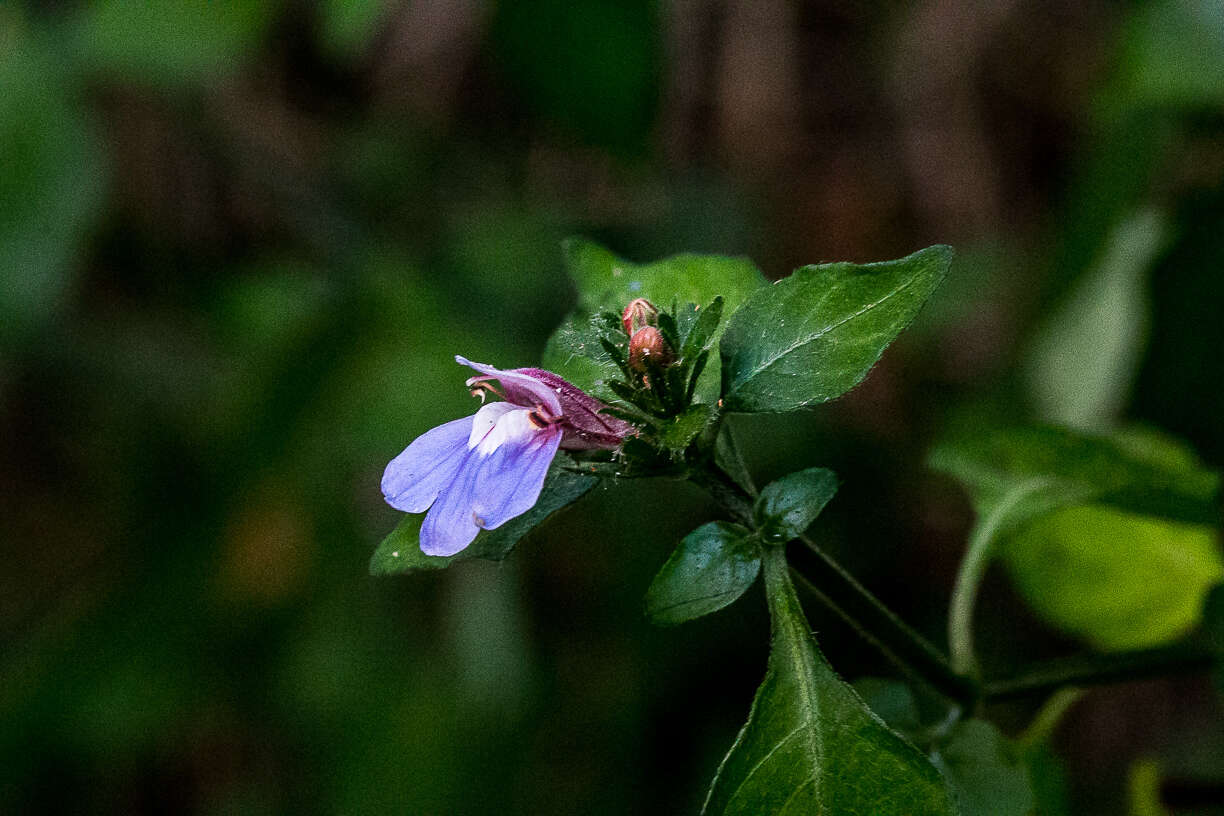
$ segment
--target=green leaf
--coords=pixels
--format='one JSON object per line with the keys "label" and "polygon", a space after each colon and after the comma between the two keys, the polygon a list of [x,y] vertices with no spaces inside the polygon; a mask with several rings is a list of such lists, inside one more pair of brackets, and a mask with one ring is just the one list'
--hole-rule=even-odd
{"label": "green leaf", "polygon": [[723,400],[728,411],[781,413],[837,398],[860,382],[885,349],[911,321],[947,273],[953,253],[949,246],[933,246],[899,260],[862,265],[839,263],[802,267],[789,277],[754,293],[729,321],[721,345]]}
{"label": "green leaf", "polygon": [[981,513],[1017,486],[1038,477],[1049,481],[1060,505],[1092,502],[1181,521],[1215,523],[1219,517],[1220,475],[1203,467],[1191,452],[1175,441],[1149,430],[1121,432],[1110,437],[1086,435],[1058,428],[1038,426],[989,431],[943,442],[934,449],[928,461],[933,468],[957,478],[968,489]]}
{"label": "green leaf", "polygon": [[701,353],[710,349],[714,344],[721,321],[724,302],[722,297],[716,297],[705,309],[699,309],[692,303],[680,310],[678,317],[682,342],[679,355],[680,359],[689,362],[696,360]]}
{"label": "green leaf", "polygon": [[1033,812],[1036,802],[1028,771],[1015,746],[989,722],[977,718],[959,723],[953,728],[946,743],[936,757],[936,764],[941,766],[958,799],[962,816],[1025,816]]}
{"label": "green leaf", "polygon": [[765,278],[749,259],[712,255],[680,254],[648,264],[636,264],[622,259],[595,243],[579,238],[571,238],[563,243],[568,269],[579,291],[579,309],[592,313],[607,309],[619,313],[634,298],[645,297],[663,310],[675,304],[708,304],[721,295],[727,310],[735,310],[754,291],[766,283]]}
{"label": "green leaf", "polygon": [[548,340],[542,356],[541,367],[557,374],[578,387],[599,398],[607,400],[617,397],[604,383],[622,378],[622,372],[617,362],[600,341],[625,342],[625,337],[614,337],[599,316],[592,317],[580,313],[569,316]]}
{"label": "green leaf", "polygon": [[684,538],[656,576],[646,595],[646,611],[653,622],[662,625],[675,625],[716,611],[734,602],[753,584],[760,570],[759,549],[749,530],[739,525],[723,522],[712,522],[698,528]]}
{"label": "green leaf", "polygon": [[1114,228],[1108,247],[1091,271],[1080,278],[1030,341],[1024,374],[1038,415],[1045,421],[1085,429],[1112,427],[1129,397],[1145,344],[1148,315],[1147,273],[1169,234],[1167,220],[1154,210],[1142,210]]}
{"label": "green leaf", "polygon": [[1125,29],[1118,76],[1111,91],[1116,103],[1131,108],[1148,106],[1163,110],[1190,109],[1213,109],[1224,103],[1224,16],[1215,0],[1160,0],[1134,7]]}
{"label": "green leaf", "polygon": [[530,510],[495,529],[480,532],[471,545],[455,555],[446,557],[428,556],[421,552],[418,539],[423,514],[406,514],[396,528],[381,543],[370,561],[370,573],[376,575],[389,575],[425,569],[442,569],[457,561],[475,558],[499,561],[505,558],[523,537],[557,511],[572,503],[594,487],[599,480],[595,477],[574,473],[555,460],[547,475],[539,499]]}
{"label": "green leaf", "polygon": [[771,816],[810,814],[854,814],[877,816],[955,813],[938,770],[916,748],[886,727],[836,675],[817,648],[789,577],[783,548],[768,548],[763,555],[766,585],[773,629],[768,671],[755,699],[747,722],[717,772],[703,809],[704,814]]}
{"label": "green leaf", "polygon": [[[674,324],[682,344],[678,352],[693,351],[693,358],[684,358],[685,364],[694,364],[701,351],[714,347],[722,331],[721,316],[725,309],[736,309],[752,291],[765,285],[766,280],[748,259],[719,256],[683,254],[647,264],[634,264],[587,240],[572,238],[563,243],[568,269],[580,292],[577,309],[548,340],[541,365],[596,396],[609,400],[613,395],[604,383],[621,375],[614,361],[601,346],[600,337],[620,345],[628,342],[622,331],[613,331],[598,314],[607,310],[619,314],[632,299],[644,296],[665,310],[677,305]],[[695,389],[704,402],[715,402],[718,392],[717,373],[709,370]]]}
{"label": "green leaf", "polygon": [[790,474],[769,484],[763,489],[754,506],[754,521],[767,541],[784,542],[798,537],[810,526],[836,492],[838,485],[836,476],[832,471],[822,468],[812,468]]}
{"label": "green leaf", "polygon": [[892,679],[873,677],[863,677],[852,684],[855,691],[869,708],[892,729],[904,735],[916,734],[922,726],[920,712],[912,689],[905,683]]}
{"label": "green leaf", "polygon": [[1209,588],[1224,578],[1224,568],[1214,527],[1183,523],[1125,512],[1109,506],[1090,504],[1061,509],[1028,523],[1004,546],[1001,554],[1019,590],[1038,615],[1051,624],[1082,637],[1103,650],[1122,650],[1155,646],[1177,638],[1196,624]]}

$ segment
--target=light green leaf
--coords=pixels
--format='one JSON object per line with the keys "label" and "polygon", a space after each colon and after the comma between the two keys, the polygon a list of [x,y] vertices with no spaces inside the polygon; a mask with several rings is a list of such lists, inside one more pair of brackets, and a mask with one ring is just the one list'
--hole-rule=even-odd
{"label": "light green leaf", "polygon": [[753,584],[760,570],[759,548],[747,529],[739,525],[723,522],[712,522],[698,528],[684,538],[656,576],[646,595],[646,611],[655,624],[674,625],[714,612],[734,602]]}
{"label": "light green leaf", "polygon": [[949,246],[933,246],[899,260],[862,265],[839,263],[803,267],[784,280],[754,293],[729,321],[721,343],[723,400],[728,411],[781,413],[837,398],[860,382],[885,349],[910,322],[947,273],[953,254]]}
{"label": "light green leaf", "polygon": [[766,283],[764,277],[749,259],[712,255],[681,254],[647,264],[636,264],[622,259],[595,243],[579,238],[570,238],[563,244],[569,272],[579,291],[579,309],[591,313],[607,310],[619,314],[631,300],[641,297],[649,299],[660,309],[670,309],[673,304],[708,304],[721,295],[726,311],[734,311],[752,292]]}
{"label": "light green leaf", "polygon": [[1039,477],[1049,482],[1058,504],[1097,503],[1182,521],[1212,523],[1218,519],[1219,474],[1203,467],[1184,447],[1152,431],[1119,433],[1113,437],[1093,436],[1051,427],[1029,427],[986,431],[941,443],[931,452],[930,466],[963,482],[981,513],[1019,485]]}
{"label": "light green leaf", "polygon": [[471,545],[455,555],[446,557],[428,556],[421,552],[418,539],[423,514],[406,514],[399,524],[380,544],[370,561],[370,573],[376,575],[387,575],[426,569],[442,569],[457,561],[476,558],[498,561],[504,559],[523,537],[554,513],[574,502],[596,485],[597,478],[571,472],[555,461],[550,468],[538,501],[530,510],[495,529],[480,532]]}
{"label": "light green leaf", "polygon": [[720,766],[702,812],[724,816],[796,816],[812,814],[875,816],[955,813],[941,775],[923,754],[891,730],[865,706],[856,693],[838,678],[817,648],[789,578],[784,549],[775,546],[764,551],[765,580],[773,630],[768,672],[754,700],[748,721]]}
{"label": "light green leaf", "polygon": [[1224,578],[1224,566],[1214,528],[1139,515],[1103,505],[1089,504],[1062,509],[1032,521],[1004,546],[1001,555],[1022,595],[1040,617],[1061,629],[1079,635],[1103,650],[1120,650],[1156,646],[1181,636],[1196,624],[1209,588]]}
{"label": "light green leaf", "polygon": [[822,468],[812,468],[790,474],[767,485],[762,491],[754,506],[754,521],[767,541],[784,542],[798,537],[810,526],[836,492],[838,485],[836,475],[830,470]]}
{"label": "light green leaf", "polygon": [[1090,272],[1081,278],[1031,340],[1025,367],[1026,382],[1041,420],[1083,429],[1105,429],[1114,424],[1128,397],[1142,353],[1148,320],[1147,271],[1169,232],[1166,219],[1156,210],[1142,210],[1115,227],[1104,253]]}
{"label": "light green leaf", "polygon": [[936,756],[936,764],[942,768],[958,799],[963,816],[1025,816],[1033,812],[1036,802],[1028,770],[1012,743],[990,723],[984,720],[971,719],[959,723],[952,729],[948,741]]}

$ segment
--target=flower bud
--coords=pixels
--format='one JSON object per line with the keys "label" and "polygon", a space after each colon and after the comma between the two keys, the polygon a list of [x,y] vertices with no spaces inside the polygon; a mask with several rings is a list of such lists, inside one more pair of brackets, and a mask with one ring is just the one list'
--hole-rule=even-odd
{"label": "flower bud", "polygon": [[622,314],[622,322],[626,335],[632,337],[640,328],[657,325],[658,309],[649,301],[643,298],[637,298],[629,303],[625,308]]}
{"label": "flower bud", "polygon": [[647,371],[649,367],[666,367],[674,361],[674,353],[659,330],[652,326],[646,326],[636,330],[629,341],[628,361],[629,367],[636,371],[643,372]]}

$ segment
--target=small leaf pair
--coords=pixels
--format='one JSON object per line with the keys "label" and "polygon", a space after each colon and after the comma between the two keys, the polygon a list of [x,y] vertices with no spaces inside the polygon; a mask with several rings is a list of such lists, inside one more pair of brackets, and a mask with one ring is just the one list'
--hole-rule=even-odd
{"label": "small leaf pair", "polygon": [[837,490],[837,478],[830,470],[813,468],[791,474],[768,485],[757,499],[753,511],[754,531],[741,525],[727,522],[712,522],[702,526],[684,538],[656,576],[646,596],[646,611],[654,622],[663,625],[674,625],[714,612],[734,602],[753,584],[760,570],[762,546],[783,543],[801,535],[813,522]]}

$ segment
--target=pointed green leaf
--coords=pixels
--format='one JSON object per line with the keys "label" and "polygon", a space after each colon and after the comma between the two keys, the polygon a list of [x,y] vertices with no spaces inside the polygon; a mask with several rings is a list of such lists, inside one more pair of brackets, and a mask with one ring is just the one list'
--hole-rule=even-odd
{"label": "pointed green leaf", "polygon": [[730,318],[721,343],[723,399],[727,410],[747,412],[784,412],[834,399],[859,384],[887,346],[910,322],[947,273],[953,254],[949,246],[933,246],[899,260],[862,265],[837,263],[804,267],[772,286],[758,290]]}
{"label": "pointed green leaf", "polygon": [[680,316],[687,319],[682,321],[680,327],[682,343],[679,354],[680,358],[689,362],[694,361],[700,354],[713,346],[721,321],[723,310],[723,298],[717,297],[705,309],[700,309],[692,304],[680,310]]}
{"label": "pointed green leaf", "polygon": [[767,594],[773,630],[769,664],[765,680],[758,691],[746,724],[719,768],[702,813],[723,816],[807,816],[811,814],[874,816],[916,816],[954,813],[943,779],[928,759],[875,716],[852,689],[838,678],[817,648],[790,581],[783,548],[767,548],[763,556]]}
{"label": "pointed green leaf", "polygon": [[1101,505],[1084,505],[1061,509],[1029,523],[1003,547],[1001,555],[1022,595],[1039,616],[1061,629],[1079,635],[1103,650],[1120,650],[1156,646],[1173,640],[1196,626],[1209,587],[1224,579],[1224,564],[1213,527],[1183,523],[1129,513]]}
{"label": "pointed green leaf", "polygon": [[952,730],[947,742],[937,755],[936,762],[942,768],[958,800],[962,816],[1026,816],[1033,812],[1036,802],[1028,770],[1014,745],[989,722],[978,718],[959,722]]}
{"label": "pointed green leaf", "polygon": [[712,255],[680,254],[651,263],[637,264],[620,258],[598,244],[579,238],[570,238],[563,244],[568,270],[579,290],[579,309],[592,313],[607,309],[618,313],[634,298],[645,297],[661,309],[670,309],[673,304],[708,304],[721,295],[728,310],[734,310],[755,290],[767,283],[762,274],[749,259]]}
{"label": "pointed green leaf", "polygon": [[739,525],[723,522],[712,522],[698,528],[684,538],[656,576],[646,595],[646,611],[653,622],[662,625],[675,625],[719,610],[738,599],[754,582],[760,569],[759,549],[749,530]]}
{"label": "pointed green leaf", "polygon": [[784,542],[798,537],[810,526],[836,492],[838,485],[836,476],[832,471],[822,468],[812,468],[790,474],[769,484],[763,489],[754,506],[754,521],[767,541]]}
{"label": "pointed green leaf", "polygon": [[554,461],[546,477],[539,499],[530,510],[495,529],[480,532],[471,545],[455,555],[446,557],[428,556],[420,551],[419,534],[423,514],[406,514],[398,525],[380,544],[370,561],[370,573],[376,575],[388,575],[427,569],[442,569],[454,562],[474,558],[500,561],[508,555],[523,537],[553,514],[577,500],[600,481],[595,477],[575,473],[564,468],[560,462]]}

